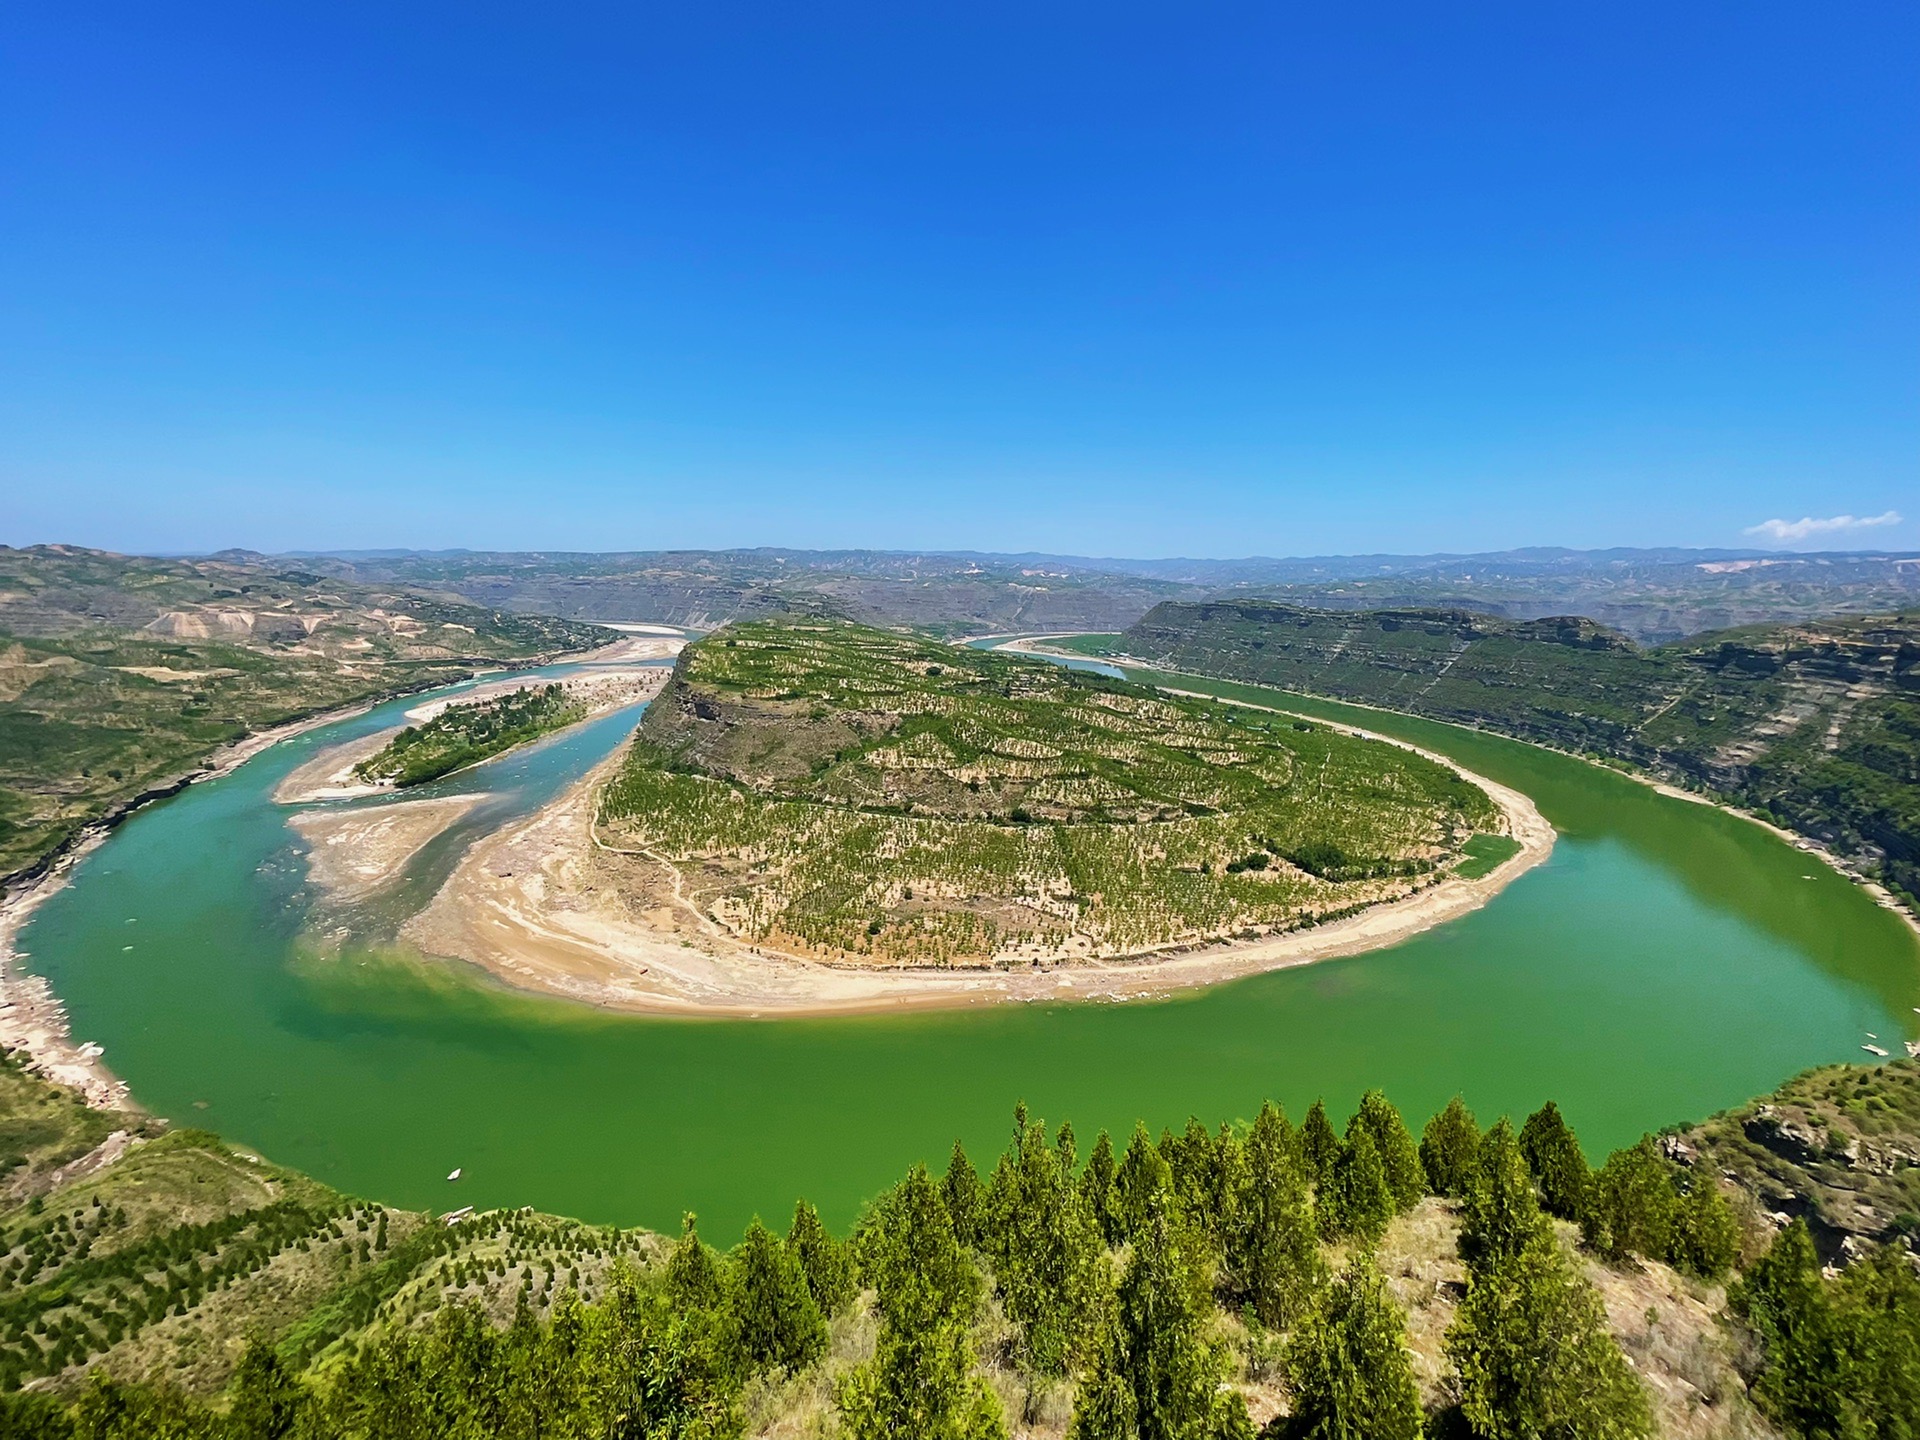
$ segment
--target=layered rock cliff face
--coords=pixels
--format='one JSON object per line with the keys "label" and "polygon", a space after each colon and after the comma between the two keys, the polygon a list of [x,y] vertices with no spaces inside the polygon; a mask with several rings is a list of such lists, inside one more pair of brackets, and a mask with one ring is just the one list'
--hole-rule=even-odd
{"label": "layered rock cliff face", "polygon": [[1620,633],[1579,618],[1516,621],[1455,610],[1336,611],[1254,601],[1159,605],[1124,635],[1125,653],[1152,664],[1352,700],[1487,728],[1575,752],[1623,760],[1757,808],[1833,849],[1914,900],[1920,892],[1920,613],[1738,629],[1644,651]]}

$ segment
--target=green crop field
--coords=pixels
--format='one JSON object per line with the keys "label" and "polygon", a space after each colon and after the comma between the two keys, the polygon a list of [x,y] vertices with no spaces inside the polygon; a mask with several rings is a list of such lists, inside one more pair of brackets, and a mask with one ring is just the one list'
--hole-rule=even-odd
{"label": "green crop field", "polygon": [[673,682],[653,705],[599,810],[606,840],[672,864],[704,910],[745,940],[871,963],[964,964],[1120,954],[1298,927],[1418,888],[1453,863],[1468,835],[1499,826],[1498,811],[1479,789],[1436,762],[1300,720],[1159,695],[1143,688],[1030,660],[833,622],[760,622],[731,628],[688,649]]}

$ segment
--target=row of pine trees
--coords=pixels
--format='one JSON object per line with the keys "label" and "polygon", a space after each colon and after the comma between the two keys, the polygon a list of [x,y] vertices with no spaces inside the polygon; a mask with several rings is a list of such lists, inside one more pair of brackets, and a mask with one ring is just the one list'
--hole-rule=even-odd
{"label": "row of pine trees", "polygon": [[[1552,1219],[1577,1222],[1585,1246],[1610,1261],[1656,1257],[1710,1280],[1726,1276],[1742,1249],[1742,1227],[1712,1179],[1674,1165],[1651,1138],[1614,1155],[1596,1172],[1551,1103],[1516,1129],[1504,1119],[1484,1133],[1458,1099],[1430,1120],[1418,1142],[1385,1096],[1370,1091],[1340,1134],[1317,1103],[1297,1128],[1271,1104],[1249,1126],[1134,1135],[1121,1153],[1102,1132],[1083,1161],[1070,1125],[1052,1134],[1020,1108],[1010,1144],[984,1179],[958,1144],[941,1177],[919,1166],[872,1203],[844,1242],[802,1201],[784,1238],[756,1222],[725,1256],[703,1242],[691,1218],[660,1263],[621,1269],[606,1296],[590,1306],[564,1291],[543,1318],[524,1305],[504,1330],[467,1304],[447,1305],[428,1323],[372,1335],[312,1382],[297,1377],[267,1345],[249,1347],[222,1410],[170,1392],[93,1382],[73,1404],[17,1395],[0,1412],[0,1434],[84,1440],[128,1437],[333,1440],[719,1440],[742,1433],[742,1389],[758,1376],[806,1374],[828,1354],[833,1319],[866,1302],[874,1315],[872,1355],[838,1367],[832,1406],[846,1440],[996,1440],[1010,1429],[979,1352],[983,1309],[996,1305],[1011,1338],[1001,1362],[1073,1388],[1069,1440],[1252,1440],[1255,1431],[1219,1321],[1222,1307],[1274,1342],[1291,1406],[1264,1434],[1289,1440],[1410,1440],[1439,1425],[1486,1440],[1625,1440],[1651,1433],[1644,1389],[1608,1331],[1600,1300]],[[1826,1280],[1802,1224],[1785,1231],[1730,1292],[1755,1345],[1754,1397],[1791,1434],[1879,1440],[1920,1435],[1920,1285],[1907,1258],[1889,1251]],[[1467,1289],[1444,1341],[1452,1402],[1442,1418],[1423,1413],[1401,1313],[1372,1257],[1389,1223],[1432,1193],[1458,1202]]]}

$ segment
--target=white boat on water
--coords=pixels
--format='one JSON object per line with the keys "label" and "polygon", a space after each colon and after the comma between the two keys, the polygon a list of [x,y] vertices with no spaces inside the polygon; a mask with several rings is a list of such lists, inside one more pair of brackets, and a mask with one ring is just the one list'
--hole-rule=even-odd
{"label": "white boat on water", "polygon": [[1888,1057],[1889,1053],[1886,1049],[1874,1044],[1863,1044],[1860,1048],[1882,1058]]}
{"label": "white boat on water", "polygon": [[461,1167],[456,1167],[446,1177],[449,1182],[456,1181],[460,1179],[462,1172]]}

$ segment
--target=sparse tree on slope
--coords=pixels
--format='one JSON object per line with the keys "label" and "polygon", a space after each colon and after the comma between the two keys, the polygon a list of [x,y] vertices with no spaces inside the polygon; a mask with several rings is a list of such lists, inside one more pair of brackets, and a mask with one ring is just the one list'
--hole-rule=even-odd
{"label": "sparse tree on slope", "polygon": [[1370,1259],[1363,1255],[1335,1280],[1287,1344],[1284,1360],[1294,1408],[1287,1433],[1296,1440],[1415,1440],[1421,1433],[1422,1415],[1405,1335],[1405,1318]]}
{"label": "sparse tree on slope", "polygon": [[688,1212],[683,1215],[683,1232],[669,1257],[665,1278],[668,1293],[677,1305],[691,1309],[716,1310],[723,1304],[725,1297],[724,1277],[716,1256],[698,1235],[696,1214]]}
{"label": "sparse tree on slope", "polygon": [[1600,1298],[1561,1248],[1550,1227],[1542,1224],[1515,1255],[1490,1254],[1470,1274],[1468,1292],[1444,1341],[1467,1425],[1482,1440],[1639,1440],[1650,1433],[1651,1424],[1645,1393],[1608,1331]]}
{"label": "sparse tree on slope", "polygon": [[1334,1161],[1340,1149],[1340,1141],[1329,1120],[1323,1102],[1317,1099],[1308,1111],[1299,1133],[1299,1143],[1303,1159],[1315,1184],[1325,1187],[1331,1180]]}
{"label": "sparse tree on slope", "polygon": [[1420,1158],[1429,1182],[1435,1193],[1454,1199],[1464,1199],[1477,1173],[1481,1138],[1477,1122],[1461,1097],[1456,1096],[1427,1122],[1420,1146]]}
{"label": "sparse tree on slope", "polygon": [[895,1190],[881,1200],[862,1227],[858,1242],[863,1270],[875,1289],[880,1326],[873,1358],[844,1379],[837,1394],[846,1436],[857,1440],[1003,1440],[1006,1426],[993,1391],[974,1371],[970,1331],[983,1287],[976,1265],[955,1238],[945,1201],[923,1168],[917,1166]]}
{"label": "sparse tree on slope", "polygon": [[827,1341],[826,1327],[797,1256],[775,1238],[755,1216],[732,1259],[735,1279],[736,1332],[742,1355],[752,1369],[778,1367],[797,1372],[824,1353]]}
{"label": "sparse tree on slope", "polygon": [[942,1187],[956,1237],[963,1246],[977,1247],[981,1240],[979,1231],[982,1191],[977,1171],[960,1142],[956,1138]]}
{"label": "sparse tree on slope", "polygon": [[1477,1271],[1516,1257],[1533,1240],[1551,1228],[1541,1212],[1528,1169],[1509,1121],[1503,1117],[1487,1134],[1481,1146],[1479,1162],[1467,1192],[1459,1247],[1463,1260]]}
{"label": "sparse tree on slope", "polygon": [[1170,1192],[1172,1184],[1171,1170],[1149,1137],[1144,1124],[1137,1123],[1131,1140],[1117,1171],[1114,1188],[1114,1206],[1121,1238],[1131,1240],[1145,1223],[1151,1199],[1164,1190]]}
{"label": "sparse tree on slope", "polygon": [[1018,1132],[991,1177],[986,1198],[983,1248],[991,1260],[1006,1315],[1021,1327],[1026,1359],[1038,1370],[1049,1375],[1064,1375],[1092,1340],[1093,1305],[1104,1243],[1084,1195],[1061,1163],[1060,1150],[1048,1144],[1044,1127],[1036,1122]]}
{"label": "sparse tree on slope", "polygon": [[1731,1206],[1710,1173],[1694,1173],[1689,1188],[1677,1204],[1670,1258],[1675,1266],[1704,1279],[1717,1280],[1729,1273],[1739,1253],[1741,1235],[1739,1223]]}
{"label": "sparse tree on slope", "polygon": [[1580,1219],[1584,1241],[1597,1253],[1616,1261],[1635,1254],[1664,1261],[1672,1250],[1677,1205],[1672,1164],[1661,1152],[1650,1135],[1630,1147],[1613,1153],[1588,1184]]}
{"label": "sparse tree on slope", "polygon": [[1234,1292],[1265,1325],[1281,1329],[1296,1320],[1324,1276],[1317,1243],[1317,1225],[1307,1176],[1282,1113],[1270,1103],[1262,1107],[1244,1145],[1245,1169],[1241,1196],[1237,1204],[1238,1224],[1230,1240],[1230,1263]]}
{"label": "sparse tree on slope", "polygon": [[[1077,1440],[1244,1440],[1251,1440],[1252,1428],[1244,1401],[1224,1384],[1229,1366],[1226,1351],[1206,1338],[1211,1309],[1210,1280],[1203,1257],[1195,1256],[1172,1217],[1165,1190],[1149,1199],[1146,1218],[1135,1237],[1133,1254],[1119,1289],[1117,1331],[1112,1342],[1100,1347],[1099,1368],[1085,1381],[1072,1432]],[[1114,1428],[1124,1422],[1128,1406],[1117,1394],[1122,1385],[1131,1390],[1132,1432]]]}
{"label": "sparse tree on slope", "polygon": [[1555,1103],[1549,1101],[1526,1120],[1518,1138],[1525,1160],[1540,1189],[1541,1203],[1548,1213],[1562,1219],[1579,1220],[1591,1171],[1582,1149]]}
{"label": "sparse tree on slope", "polygon": [[1098,1136],[1087,1166],[1080,1179],[1080,1188],[1101,1230],[1103,1239],[1109,1246],[1120,1244],[1122,1238],[1120,1222],[1116,1207],[1115,1188],[1118,1170],[1110,1136],[1103,1129]]}
{"label": "sparse tree on slope", "polygon": [[[1384,1170],[1397,1210],[1404,1211],[1415,1205],[1427,1192],[1428,1184],[1416,1144],[1402,1116],[1379,1089],[1365,1092],[1355,1118],[1370,1134]],[[1348,1140],[1352,1138],[1350,1124]]]}
{"label": "sparse tree on slope", "polygon": [[1352,1237],[1369,1246],[1378,1242],[1395,1212],[1395,1200],[1371,1133],[1357,1115],[1348,1127],[1348,1136],[1335,1157],[1332,1176],[1322,1195],[1318,1208],[1322,1232],[1329,1238]]}
{"label": "sparse tree on slope", "polygon": [[272,1347],[257,1339],[248,1343],[230,1386],[229,1422],[237,1440],[278,1440],[292,1434],[311,1398],[305,1387],[277,1356]]}
{"label": "sparse tree on slope", "polygon": [[797,1202],[786,1245],[799,1263],[815,1303],[823,1317],[833,1317],[851,1303],[858,1291],[854,1261],[850,1248],[829,1233],[814,1207],[804,1200]]}

